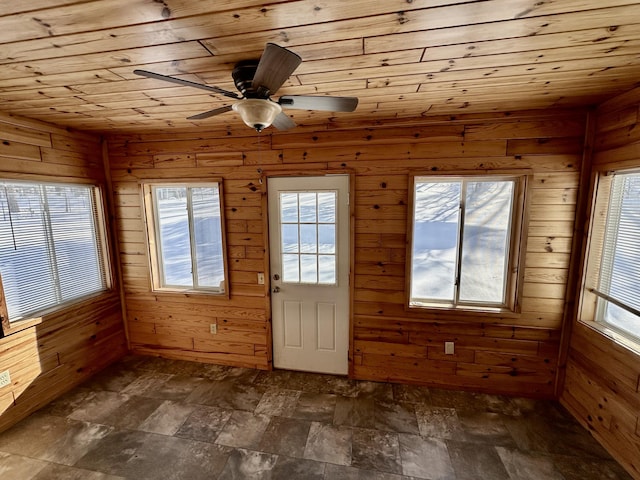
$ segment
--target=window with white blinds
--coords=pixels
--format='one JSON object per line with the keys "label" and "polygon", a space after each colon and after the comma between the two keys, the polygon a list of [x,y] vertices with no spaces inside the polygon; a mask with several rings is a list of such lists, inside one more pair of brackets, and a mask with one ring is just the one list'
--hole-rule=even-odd
{"label": "window with white blinds", "polygon": [[10,322],[28,318],[44,310],[76,300],[107,289],[107,281],[103,240],[99,221],[101,212],[97,186],[11,181],[0,181],[0,271]]}
{"label": "window with white blinds", "polygon": [[600,267],[596,287],[591,291],[599,297],[596,312],[596,320],[613,329],[640,339],[640,256],[638,250],[640,246],[640,171],[626,173],[616,173],[611,180],[607,215],[601,249]]}

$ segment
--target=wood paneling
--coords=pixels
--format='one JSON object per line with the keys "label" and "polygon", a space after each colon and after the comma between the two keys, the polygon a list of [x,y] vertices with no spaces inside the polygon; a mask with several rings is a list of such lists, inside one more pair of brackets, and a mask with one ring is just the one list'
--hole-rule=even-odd
{"label": "wood paneling", "polygon": [[[365,0],[318,2],[306,0],[260,2],[256,0],[173,0],[169,3],[140,0],[38,0],[25,6],[0,5],[0,43],[4,54],[0,60],[0,109],[73,127],[102,132],[113,129],[135,133],[145,130],[179,132],[182,128],[247,129],[234,112],[201,121],[189,121],[185,117],[229,103],[221,96],[134,75],[136,67],[236,91],[230,75],[236,62],[260,57],[266,42],[276,42],[300,54],[305,61],[276,94],[350,95],[360,97],[360,107],[351,114],[287,109],[296,122],[316,132],[332,121],[374,123],[390,118],[410,118],[438,115],[456,116],[461,113],[570,107],[594,104],[633,87],[640,72],[640,11],[635,0],[540,2],[533,0],[388,0],[382,3]],[[554,136],[552,122],[547,126]]]}
{"label": "wood paneling", "polygon": [[[637,425],[640,420],[640,354],[618,344],[599,330],[575,320],[572,328],[564,390],[561,395],[561,401],[584,426],[590,429],[594,436],[621,462],[634,478],[640,479],[640,437]],[[636,89],[601,104],[597,111],[595,147],[593,157],[593,167],[596,172],[619,168],[640,168],[640,107],[640,89]],[[584,318],[588,322],[594,318]]]}
{"label": "wood paneling", "polygon": [[[266,175],[344,172],[354,174],[354,245],[353,374],[356,378],[407,382],[544,397],[553,396],[575,208],[585,116],[583,111],[560,110],[547,112],[515,112],[511,115],[485,115],[426,121],[418,119],[356,130],[350,125],[319,130],[306,128],[287,132],[256,135],[239,129],[231,138],[223,131],[180,132],[174,139],[153,134],[115,135],[108,138],[119,239],[132,350],[170,357],[270,369],[271,333],[268,288],[257,284],[257,272],[268,272],[264,252],[267,245],[266,214],[258,169],[263,168]],[[405,309],[405,270],[410,172],[484,171],[507,169],[532,173],[530,212],[521,314],[497,315]],[[169,295],[151,292],[138,182],[152,178],[201,178],[223,177],[230,278],[230,301],[207,296]],[[456,342],[456,355],[444,355],[444,341]],[[209,334],[209,324],[217,323],[218,335]],[[218,152],[225,152],[217,163]]]}
{"label": "wood paneling", "polygon": [[[124,355],[126,346],[120,300],[116,290],[61,309],[30,322],[24,328],[12,325],[10,330],[5,329],[6,336],[0,339],[0,371],[9,370],[12,384],[0,390],[0,432]],[[5,147],[0,150],[0,179],[34,179],[46,181],[90,181],[103,186],[105,181],[100,141],[97,137],[38,122],[0,114],[0,143]]]}

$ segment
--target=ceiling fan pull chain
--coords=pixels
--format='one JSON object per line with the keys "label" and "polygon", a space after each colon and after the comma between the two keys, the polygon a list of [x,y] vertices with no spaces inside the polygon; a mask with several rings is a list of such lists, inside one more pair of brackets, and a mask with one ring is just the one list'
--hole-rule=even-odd
{"label": "ceiling fan pull chain", "polygon": [[259,179],[258,180],[260,185],[264,184],[263,183],[263,176],[262,161],[261,140],[261,131],[258,131],[258,166],[257,171],[259,175]]}

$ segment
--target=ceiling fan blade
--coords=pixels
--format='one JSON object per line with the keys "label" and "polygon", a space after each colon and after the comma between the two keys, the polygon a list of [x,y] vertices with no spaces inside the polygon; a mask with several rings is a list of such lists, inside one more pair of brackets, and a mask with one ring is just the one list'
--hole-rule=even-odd
{"label": "ceiling fan blade", "polygon": [[208,118],[217,115],[227,112],[232,110],[232,106],[228,105],[211,110],[195,115],[188,117],[187,120],[199,120]]}
{"label": "ceiling fan blade", "polygon": [[279,130],[288,130],[295,127],[296,123],[287,115],[283,112],[280,112],[276,117],[272,123],[273,126]]}
{"label": "ceiling fan blade", "polygon": [[133,73],[145,77],[169,82],[180,85],[198,88],[219,94],[236,99],[242,98],[235,93],[216,87],[189,81],[144,70],[135,69]]}
{"label": "ceiling fan blade", "polygon": [[354,111],[358,104],[358,97],[352,97],[317,96],[290,95],[292,96],[283,96],[279,98],[278,103],[282,106],[286,108],[309,110],[316,110],[338,112],[350,112]]}
{"label": "ceiling fan blade", "polygon": [[275,93],[289,77],[302,61],[301,57],[294,53],[284,48],[272,43],[267,43],[256,70],[252,83],[255,90],[268,96]]}

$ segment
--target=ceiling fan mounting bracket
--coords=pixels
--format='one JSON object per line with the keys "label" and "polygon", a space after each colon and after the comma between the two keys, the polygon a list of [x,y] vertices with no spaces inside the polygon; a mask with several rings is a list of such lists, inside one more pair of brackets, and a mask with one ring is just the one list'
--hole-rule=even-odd
{"label": "ceiling fan mounting bracket", "polygon": [[246,98],[268,98],[263,95],[261,96],[253,87],[252,83],[259,62],[259,58],[254,60],[246,60],[237,63],[232,71],[232,76],[235,85],[239,92]]}

